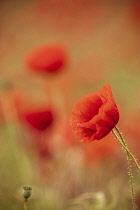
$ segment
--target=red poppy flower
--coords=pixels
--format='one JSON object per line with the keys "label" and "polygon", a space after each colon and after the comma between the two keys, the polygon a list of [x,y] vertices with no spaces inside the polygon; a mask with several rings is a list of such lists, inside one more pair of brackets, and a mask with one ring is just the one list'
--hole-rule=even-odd
{"label": "red poppy flower", "polygon": [[49,73],[56,72],[60,70],[65,66],[66,62],[67,58],[66,60],[67,54],[65,48],[61,45],[57,44],[53,44],[51,45],[44,45],[34,49],[30,52],[27,55],[25,61],[26,65],[29,69],[37,72],[41,72],[44,73],[44,72]]}
{"label": "red poppy flower", "polygon": [[40,131],[44,131],[45,130],[52,125],[53,119],[53,115],[51,111],[49,110],[40,110],[42,111],[33,112],[29,112],[24,115],[24,117],[27,123],[33,128]]}
{"label": "red poppy flower", "polygon": [[74,134],[75,134],[76,138],[85,143],[89,143],[95,140],[99,140],[106,136],[113,128],[118,122],[119,118],[119,114],[118,109],[113,98],[111,88],[109,84],[105,84],[97,93],[93,92],[81,98],[74,106],[72,111],[71,122],[72,129]]}

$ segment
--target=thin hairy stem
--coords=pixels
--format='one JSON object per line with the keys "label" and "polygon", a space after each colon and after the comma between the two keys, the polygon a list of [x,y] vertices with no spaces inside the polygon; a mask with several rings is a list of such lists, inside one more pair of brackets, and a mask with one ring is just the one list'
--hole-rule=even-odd
{"label": "thin hairy stem", "polygon": [[[126,144],[123,143],[124,142],[124,139],[123,139],[123,142],[122,139],[119,138],[120,135],[122,136],[121,133],[119,133],[119,136],[117,135],[114,129],[112,130],[112,132],[116,138],[119,142],[121,144],[125,151],[129,153],[130,156],[133,160],[137,168],[138,168],[139,171],[140,171],[140,167],[135,157],[134,156],[129,150],[127,147]],[[124,138],[122,137],[122,138]],[[115,127],[116,128],[116,127]]]}
{"label": "thin hairy stem", "polygon": [[119,142],[123,147],[126,151],[127,155],[128,172],[129,178],[130,189],[131,195],[132,204],[133,210],[136,210],[135,201],[135,195],[133,181],[133,175],[131,165],[131,157],[134,157],[130,152],[128,149],[124,139],[122,135],[117,127],[115,127],[116,131],[116,133],[114,130],[112,131],[115,136]]}
{"label": "thin hairy stem", "polygon": [[135,194],[134,189],[133,178],[133,174],[131,164],[131,159],[129,153],[127,153],[127,157],[128,169],[129,181],[130,187],[131,197],[133,210],[137,209],[136,208],[135,203]]}
{"label": "thin hairy stem", "polygon": [[118,127],[116,125],[115,128],[121,139],[125,146],[127,146],[125,141]]}

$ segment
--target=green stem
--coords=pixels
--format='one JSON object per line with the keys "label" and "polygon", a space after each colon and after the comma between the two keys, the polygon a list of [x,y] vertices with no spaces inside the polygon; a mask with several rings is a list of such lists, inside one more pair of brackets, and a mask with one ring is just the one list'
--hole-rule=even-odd
{"label": "green stem", "polygon": [[28,199],[25,199],[24,204],[24,210],[28,210]]}
{"label": "green stem", "polygon": [[[134,161],[136,160],[133,155],[132,155],[128,149],[124,139],[123,138],[123,137],[118,128],[116,126],[115,128],[117,132],[117,135],[116,132],[115,133],[114,128],[112,131],[115,136],[119,142],[123,147],[126,151],[127,153],[127,159],[128,167],[128,171],[130,186],[131,197],[133,210],[136,210],[135,201],[135,196],[133,182],[133,175],[131,165],[131,157],[133,157]],[[136,163],[138,164],[137,161]]]}
{"label": "green stem", "polygon": [[[125,150],[125,151],[129,153],[130,157],[132,158],[135,164],[139,171],[140,171],[140,167],[135,157],[134,156],[129,150],[126,145],[127,144],[122,143],[125,142],[124,139],[122,140],[123,137],[120,139],[116,133],[114,129],[113,128],[112,132],[116,138]],[[119,136],[122,136],[120,132],[119,131]],[[116,130],[116,127],[115,128]],[[117,130],[117,132],[118,132],[118,131]]]}
{"label": "green stem", "polygon": [[121,139],[124,145],[127,146],[125,141],[118,127],[116,125],[115,128]]}
{"label": "green stem", "polygon": [[135,194],[134,189],[133,178],[133,174],[131,164],[131,159],[129,154],[127,152],[127,156],[128,168],[128,172],[129,178],[130,184],[129,182],[130,186],[131,197],[133,210],[136,210],[135,201]]}

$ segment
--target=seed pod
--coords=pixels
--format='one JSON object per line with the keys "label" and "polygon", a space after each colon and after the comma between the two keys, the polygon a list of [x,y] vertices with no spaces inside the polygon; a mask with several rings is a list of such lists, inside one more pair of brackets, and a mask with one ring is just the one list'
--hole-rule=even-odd
{"label": "seed pod", "polygon": [[25,187],[27,186],[23,187],[23,196],[26,200],[27,199],[31,196],[31,192],[32,188],[30,187]]}

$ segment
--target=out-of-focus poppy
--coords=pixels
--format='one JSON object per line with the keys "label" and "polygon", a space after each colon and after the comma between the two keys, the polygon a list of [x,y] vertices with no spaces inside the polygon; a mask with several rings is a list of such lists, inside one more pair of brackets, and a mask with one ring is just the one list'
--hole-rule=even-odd
{"label": "out-of-focus poppy", "polygon": [[71,120],[70,119],[73,132],[76,138],[85,143],[89,143],[95,140],[99,140],[106,136],[114,127],[118,122],[119,118],[119,114],[118,109],[114,100],[112,94],[111,88],[109,84],[105,84],[104,86],[99,89],[97,93],[95,92],[91,92],[90,94],[86,95],[79,100],[77,102],[74,106],[72,111]]}
{"label": "out-of-focus poppy", "polygon": [[[7,96],[8,103],[8,107],[10,107],[9,113],[8,114],[12,112],[12,116],[10,117],[16,117],[15,120],[17,120],[18,129],[20,129],[21,135],[19,142],[18,142],[20,146],[22,146],[31,158],[34,158],[38,161],[39,167],[41,163],[42,165],[40,166],[45,168],[45,162],[52,159],[53,155],[52,150],[52,146],[49,140],[52,138],[52,128],[54,120],[54,114],[53,110],[46,105],[39,102],[35,104],[33,100],[32,102],[29,97],[22,92],[16,91],[11,91]],[[22,132],[21,128],[22,130],[23,128],[23,134]],[[25,131],[24,129],[25,126]]]}
{"label": "out-of-focus poppy", "polygon": [[11,91],[7,96],[7,98],[6,98],[8,101],[10,109],[9,112],[10,112],[12,117],[15,117],[22,122],[23,122],[29,127],[39,131],[44,131],[53,124],[53,111],[45,104],[40,105],[35,103],[28,98],[30,97],[26,95],[22,92],[15,91]]}
{"label": "out-of-focus poppy", "polygon": [[46,104],[35,103],[29,99],[29,95],[28,97],[26,96],[21,92],[12,92],[10,93],[12,94],[8,95],[9,105],[11,108],[11,112],[13,111],[16,116],[17,114],[17,119],[29,127],[38,131],[44,131],[48,128],[52,126],[54,119],[54,117],[53,110]]}
{"label": "out-of-focus poppy", "polygon": [[42,110],[32,111],[25,113],[24,116],[25,119],[28,124],[29,125],[33,128],[40,131],[44,131],[45,130],[52,125],[53,119],[53,114],[51,110],[47,109],[46,110]]}
{"label": "out-of-focus poppy", "polygon": [[62,70],[65,65],[67,61],[67,55],[66,50],[64,46],[59,44],[50,44],[48,45],[43,45],[31,50],[29,53],[28,52],[25,59],[25,63],[27,67],[27,68],[33,71],[41,73],[53,73]]}

